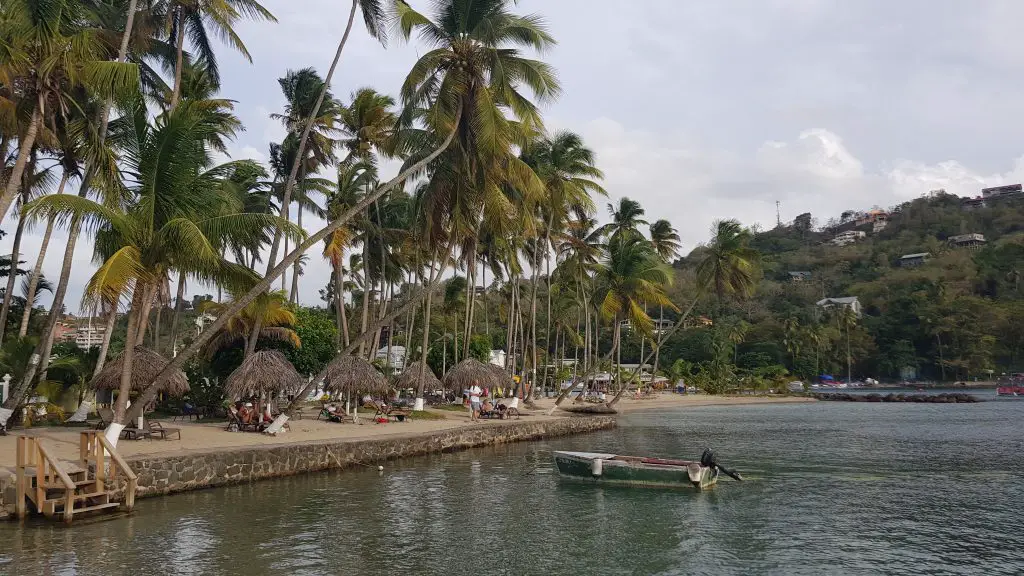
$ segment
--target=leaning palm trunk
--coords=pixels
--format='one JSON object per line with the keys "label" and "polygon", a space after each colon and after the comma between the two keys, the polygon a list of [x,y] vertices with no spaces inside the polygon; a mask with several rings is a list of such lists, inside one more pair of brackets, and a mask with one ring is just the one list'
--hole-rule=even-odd
{"label": "leaning palm trunk", "polygon": [[[369,274],[369,251],[368,238],[364,238],[363,247],[363,284],[362,307],[360,328],[361,332],[367,330],[370,294],[372,293]],[[365,354],[365,342],[360,344],[358,354],[362,358]]]}
{"label": "leaning palm trunk", "polygon": [[[652,371],[652,383],[657,374],[659,363],[660,349],[664,340],[664,331],[663,327],[664,317],[664,312],[663,305],[659,305],[659,320],[657,340],[651,345],[655,346],[654,351],[654,361]],[[641,358],[643,355],[641,352]]]}
{"label": "leaning palm trunk", "polygon": [[20,142],[20,146],[16,160],[13,166],[2,197],[0,197],[0,219],[5,217],[16,197],[34,145],[44,112],[44,94],[40,92],[32,112],[31,118],[26,131]]}
{"label": "leaning palm trunk", "polygon": [[186,276],[184,272],[179,272],[179,278],[175,300],[175,305],[171,323],[170,340],[170,345],[171,357],[175,354],[179,322],[182,311],[183,301],[186,285]]}
{"label": "leaning palm trunk", "polygon": [[[438,147],[376,190],[322,229],[311,235],[303,241],[252,288],[219,316],[206,330],[197,337],[187,349],[173,359],[145,390],[141,393],[138,406],[133,406],[126,417],[133,417],[141,413],[141,406],[155,398],[160,386],[165,382],[203,347],[228,321],[269,288],[271,283],[308,250],[367,208],[370,204],[425,167],[447,149],[457,133],[454,127]],[[457,128],[462,116],[462,108],[458,107],[452,126]]]}
{"label": "leaning palm trunk", "polygon": [[117,316],[118,300],[116,299],[109,305],[110,309],[106,316],[105,330],[98,357],[96,367],[93,374],[93,377],[97,376],[102,370],[105,364],[111,339],[116,323]]}
{"label": "leaning palm trunk", "polygon": [[[300,272],[300,263],[296,262],[293,268],[292,280],[289,301],[293,304],[297,304],[299,296],[298,287]],[[299,229],[303,229],[302,224],[303,207],[301,202],[299,202],[297,208],[297,225]]]}
{"label": "leaning palm trunk", "polygon": [[[34,300],[42,274],[42,268],[55,223],[55,217],[51,216],[48,220],[47,225],[41,243],[39,252],[36,263],[29,281],[28,289],[26,295],[26,303],[19,328],[19,337],[24,337],[27,333]],[[68,178],[68,174],[65,172],[57,193],[62,194]]]}
{"label": "leaning palm trunk", "polygon": [[[353,0],[346,26],[316,102],[309,116],[306,120],[298,145],[296,153],[282,197],[282,210],[286,210],[291,201],[293,189],[296,183],[300,166],[316,116],[319,114],[352,28],[359,0]],[[279,226],[275,233],[268,259],[268,277],[272,270],[276,270],[278,251],[283,235],[282,231]],[[296,256],[291,263],[296,263],[307,248],[308,241],[295,249],[290,254]],[[255,339],[262,329],[261,319],[257,318],[254,323],[250,338]],[[269,287],[269,283],[261,289],[265,292]],[[273,276],[283,276],[283,272],[279,272]],[[231,312],[228,317],[232,316],[237,312]],[[173,373],[165,369],[168,375]],[[384,187],[384,193],[388,190]]]}
{"label": "leaning palm trunk", "polygon": [[[17,265],[19,261],[20,249],[26,223],[26,219],[23,215],[18,221],[13,242],[9,273],[7,280],[6,290],[0,310],[0,341],[2,341],[6,331],[7,319],[14,296],[14,289],[17,276]],[[31,301],[26,301],[25,306],[28,311],[31,307]]]}

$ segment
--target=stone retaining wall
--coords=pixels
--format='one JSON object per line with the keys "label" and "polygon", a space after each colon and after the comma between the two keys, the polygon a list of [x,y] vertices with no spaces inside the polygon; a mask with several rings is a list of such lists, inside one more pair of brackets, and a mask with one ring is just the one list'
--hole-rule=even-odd
{"label": "stone retaining wall", "polygon": [[482,446],[564,436],[612,428],[617,424],[613,417],[567,417],[553,420],[462,427],[428,434],[364,440],[330,441],[224,449],[200,453],[191,453],[169,456],[135,457],[127,460],[138,477],[138,498],[233,484],[303,473],[348,467],[434,453],[450,452]]}

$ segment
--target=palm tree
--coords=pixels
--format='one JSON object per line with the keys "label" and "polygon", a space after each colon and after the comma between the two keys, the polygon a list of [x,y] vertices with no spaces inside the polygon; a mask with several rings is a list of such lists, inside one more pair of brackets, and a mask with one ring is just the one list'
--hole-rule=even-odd
{"label": "palm tree", "polygon": [[[401,118],[405,127],[418,120],[439,135],[441,127],[455,124],[457,137],[438,163],[430,167],[431,177],[424,195],[425,212],[434,220],[426,229],[435,244],[447,240],[449,244],[477,237],[480,214],[496,222],[515,212],[503,189],[509,184],[524,193],[530,202],[522,209],[531,215],[543,187],[536,174],[513,151],[513,146],[542,127],[538,107],[520,92],[526,87],[541,101],[554,97],[560,91],[554,72],[546,63],[521,57],[518,46],[542,51],[554,43],[536,16],[520,16],[510,13],[507,0],[444,0],[436,3],[432,20],[400,0],[396,2],[397,26],[407,40],[415,29],[433,48],[419,58],[400,89],[404,108]],[[417,408],[422,407],[422,390],[418,391]],[[425,363],[426,345],[421,360]],[[411,160],[422,154],[414,152]]]}
{"label": "palm tree", "polygon": [[602,234],[606,236],[610,244],[634,238],[640,236],[639,227],[648,223],[642,217],[645,212],[638,201],[623,197],[617,206],[610,204],[606,205],[613,220],[601,227]]}
{"label": "palm tree", "polygon": [[274,225],[285,226],[278,218],[265,214],[222,214],[208,209],[220,201],[221,180],[230,172],[231,164],[211,167],[206,143],[212,134],[222,130],[222,125],[208,116],[196,102],[182,101],[175,110],[159,118],[155,126],[146,125],[145,117],[136,117],[136,142],[125,142],[126,171],[137,199],[123,211],[82,198],[66,195],[46,197],[35,201],[25,212],[33,216],[82,217],[98,228],[96,251],[104,261],[87,284],[86,294],[97,302],[113,302],[123,295],[131,294],[120,394],[115,405],[115,424],[124,423],[130,386],[134,345],[141,344],[149,311],[159,291],[167,285],[170,273],[175,270],[237,286],[256,281],[250,269],[223,259],[217,248],[222,238],[232,235],[248,237],[266,234]]}
{"label": "palm tree", "polygon": [[851,329],[857,325],[858,317],[851,307],[844,306],[837,310],[836,317],[837,323],[841,329],[845,329],[846,333],[846,351],[847,369],[847,383],[852,383],[852,366],[851,343]]}
{"label": "palm tree", "polygon": [[[660,219],[651,224],[649,229],[651,244],[655,251],[666,264],[670,264],[673,259],[677,257],[681,246],[681,240],[676,230],[668,220]],[[664,307],[659,305],[659,323],[654,351],[655,351],[652,375],[657,375],[660,357],[660,349],[663,343],[664,327]]]}
{"label": "palm tree", "polygon": [[[257,338],[288,342],[297,348],[301,346],[301,341],[294,329],[297,320],[295,314],[289,307],[287,295],[282,291],[273,291],[262,295],[248,305],[239,313],[231,317],[227,323],[206,345],[210,357],[218,351],[241,343],[244,350],[255,350],[257,342],[250,342],[253,326],[259,321],[261,328]],[[230,300],[224,303],[205,301],[197,312],[218,316],[230,307],[234,300]]]}
{"label": "palm tree", "polygon": [[[665,294],[665,287],[671,283],[671,275],[667,267],[656,254],[647,240],[638,237],[622,236],[620,240],[609,245],[607,257],[597,266],[595,300],[602,315],[613,322],[614,335],[612,347],[616,355],[616,385],[620,384],[618,374],[621,370],[621,328],[624,321],[628,320],[631,327],[642,334],[651,336],[654,323],[644,310],[644,304],[655,304],[675,307]],[[621,387],[610,405],[615,405],[625,387]]]}
{"label": "palm tree", "polygon": [[753,236],[737,220],[719,220],[712,225],[713,240],[705,247],[706,254],[696,269],[699,283],[712,289],[718,299],[720,312],[725,297],[732,295],[742,298],[749,296],[753,291],[756,283],[755,279],[757,252],[748,245]]}
{"label": "palm tree", "polygon": [[90,25],[94,19],[86,3],[75,0],[10,0],[0,5],[0,37],[4,38],[4,49],[0,51],[0,75],[6,85],[19,87],[10,94],[15,104],[22,104],[31,111],[29,120],[19,140],[18,154],[0,199],[0,217],[5,216],[16,197],[30,154],[43,127],[43,120],[63,112],[71,101],[78,101],[82,89],[105,99],[124,97],[138,90],[138,67],[121,61],[111,62],[105,57],[105,47]]}
{"label": "palm tree", "polygon": [[787,350],[791,355],[792,366],[795,371],[796,363],[796,357],[799,352],[801,341],[804,337],[798,317],[792,316],[785,320],[784,325],[784,344]]}
{"label": "palm tree", "polygon": [[[591,194],[607,195],[606,191],[596,181],[604,176],[596,166],[593,151],[586,147],[579,135],[569,132],[560,132],[531,144],[524,154],[525,161],[537,174],[544,186],[546,198],[541,207],[545,220],[543,241],[539,244],[545,261],[547,284],[547,326],[545,332],[545,349],[550,348],[551,297],[551,287],[550,246],[552,234],[563,228],[572,214],[591,214],[595,208]],[[537,274],[539,270],[539,262],[535,260],[531,302],[532,346],[536,351],[536,316]],[[471,319],[467,314],[467,331]],[[468,351],[468,339],[466,345]]]}
{"label": "palm tree", "polygon": [[180,101],[183,71],[186,65],[184,49],[185,38],[188,37],[196,54],[210,72],[215,84],[219,84],[220,76],[215,53],[209,41],[211,32],[224,40],[251,63],[251,56],[234,28],[242,19],[264,20],[276,22],[276,18],[265,8],[254,0],[163,0],[166,4],[166,13],[169,29],[169,40],[175,47],[174,84],[169,106],[173,110]]}
{"label": "palm tree", "polygon": [[738,346],[744,342],[748,333],[750,326],[747,322],[740,320],[729,327],[727,335],[728,340],[733,344],[733,350],[734,354],[733,363],[735,366],[738,362]]}

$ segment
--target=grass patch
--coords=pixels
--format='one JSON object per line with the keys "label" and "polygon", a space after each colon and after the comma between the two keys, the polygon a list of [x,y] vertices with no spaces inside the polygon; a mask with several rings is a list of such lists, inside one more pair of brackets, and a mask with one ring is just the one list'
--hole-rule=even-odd
{"label": "grass patch", "polygon": [[414,411],[410,413],[409,420],[443,420],[448,419],[446,415],[430,411],[432,410],[426,410],[422,411]]}
{"label": "grass patch", "polygon": [[460,404],[445,404],[441,405],[433,406],[429,407],[433,410],[454,411],[459,411],[464,412],[468,411],[468,408]]}

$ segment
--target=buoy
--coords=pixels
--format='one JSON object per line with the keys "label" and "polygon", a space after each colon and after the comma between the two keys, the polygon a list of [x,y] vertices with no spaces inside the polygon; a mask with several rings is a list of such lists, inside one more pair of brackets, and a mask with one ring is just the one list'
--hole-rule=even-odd
{"label": "buoy", "polygon": [[378,468],[379,471],[383,471],[384,469],[385,468],[381,465],[379,465]]}
{"label": "buoy", "polygon": [[592,461],[592,476],[596,477],[600,477],[603,472],[603,459],[597,458]]}

